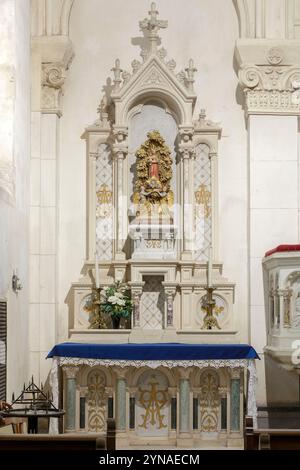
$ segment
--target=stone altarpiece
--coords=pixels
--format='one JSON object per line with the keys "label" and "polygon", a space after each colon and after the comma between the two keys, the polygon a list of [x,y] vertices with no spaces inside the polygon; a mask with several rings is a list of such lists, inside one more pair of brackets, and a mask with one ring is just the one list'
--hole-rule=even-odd
{"label": "stone altarpiece", "polygon": [[[220,126],[208,120],[203,109],[195,120],[194,113],[197,98],[193,88],[196,70],[193,60],[189,59],[186,69],[176,72],[176,61],[167,57],[167,51],[160,46],[159,29],[167,28],[167,22],[160,19],[153,3],[148,17],[139,23],[143,34],[141,59],[132,61],[130,72],[122,68],[119,60],[114,61],[112,88],[107,88],[98,108],[99,118],[86,129],[82,137],[86,142],[87,200],[87,260],[84,265],[82,278],[72,285],[70,300],[70,337],[72,341],[101,342],[158,342],[239,343],[239,322],[234,311],[234,285],[222,276],[222,264],[218,259],[218,145],[222,132]],[[95,430],[103,426],[103,417],[109,416],[109,409],[103,407],[104,400],[113,400],[112,383],[115,388],[114,404],[119,432],[128,439],[140,440],[158,437],[168,443],[190,441],[191,435],[197,440],[201,437],[214,439],[241,438],[243,399],[243,369],[210,369],[181,371],[179,367],[171,370],[135,371],[130,368],[126,371],[87,372],[90,367],[82,366],[77,375],[77,396],[85,398],[85,412],[91,425],[85,423],[83,430]],[[106,329],[89,329],[89,313],[92,291],[95,284],[95,251],[99,260],[99,276],[101,288],[117,281],[124,281],[130,284],[134,307],[131,322],[114,331],[108,322]],[[217,328],[207,329],[204,322],[208,263],[211,263]],[[158,424],[147,412],[145,396],[156,396],[162,419]],[[235,380],[239,384],[234,407],[231,387]],[[129,406],[120,407],[120,393]],[[81,428],[78,409],[75,429]],[[102,418],[95,419],[97,409],[102,411]]]}

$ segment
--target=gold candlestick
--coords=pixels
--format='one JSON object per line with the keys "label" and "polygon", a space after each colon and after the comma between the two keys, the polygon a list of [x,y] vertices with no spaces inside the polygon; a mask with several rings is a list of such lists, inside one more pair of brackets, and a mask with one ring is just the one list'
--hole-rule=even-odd
{"label": "gold candlestick", "polygon": [[202,329],[206,329],[210,330],[214,327],[218,329],[221,329],[215,316],[214,315],[214,311],[216,304],[215,300],[213,298],[213,292],[216,289],[208,285],[206,288],[207,293],[205,305],[201,308],[206,312],[206,314],[203,320],[203,324]]}
{"label": "gold candlestick", "polygon": [[101,313],[101,298],[100,300],[101,292],[101,288],[94,287],[92,293],[92,297],[93,311],[94,313],[90,321],[90,327],[96,329],[107,329],[107,326],[105,321]]}

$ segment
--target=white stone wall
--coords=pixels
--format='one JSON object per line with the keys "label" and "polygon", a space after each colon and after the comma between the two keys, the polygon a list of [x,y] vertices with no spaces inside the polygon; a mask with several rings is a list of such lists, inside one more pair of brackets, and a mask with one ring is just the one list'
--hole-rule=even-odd
{"label": "white stone wall", "polygon": [[[28,223],[29,177],[30,127],[30,0],[0,0],[1,17],[0,34],[1,49],[0,54],[0,213],[1,220],[0,251],[1,266],[0,271],[0,298],[8,301],[8,349],[7,353],[8,361],[8,379],[7,394],[10,399],[12,391],[18,394],[28,376]],[[24,288],[16,295],[11,288],[11,278],[15,269]]]}

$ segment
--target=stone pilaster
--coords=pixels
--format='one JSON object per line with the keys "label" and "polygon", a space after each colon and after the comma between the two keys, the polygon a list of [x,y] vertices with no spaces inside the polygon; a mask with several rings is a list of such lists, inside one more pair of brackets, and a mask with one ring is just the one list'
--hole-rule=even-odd
{"label": "stone pilaster", "polygon": [[32,189],[30,200],[30,268],[29,274],[30,281],[30,310],[32,320],[47,318],[46,322],[38,320],[39,329],[38,336],[44,340],[39,342],[39,350],[32,351],[31,356],[33,363],[31,367],[35,367],[37,354],[39,354],[40,367],[38,381],[46,381],[50,365],[44,359],[46,353],[49,349],[49,345],[60,341],[60,335],[66,338],[67,330],[67,321],[62,320],[59,325],[57,313],[58,297],[57,287],[59,283],[58,275],[59,271],[57,254],[58,212],[58,165],[60,150],[60,118],[62,114],[62,100],[65,77],[73,56],[72,44],[68,36],[41,36],[32,38],[31,137],[30,184]]}
{"label": "stone pilaster", "polygon": [[166,302],[166,316],[165,327],[168,329],[172,329],[175,327],[174,324],[175,320],[174,315],[174,299],[176,292],[176,286],[168,284],[170,283],[164,282],[163,282],[164,289]]}
{"label": "stone pilaster", "polygon": [[137,329],[141,328],[140,327],[141,315],[140,306],[140,302],[143,289],[144,282],[138,285],[135,283],[128,283],[131,284],[131,292],[133,303],[133,311],[132,316],[133,314],[132,323],[132,328]]}
{"label": "stone pilaster", "polygon": [[[248,145],[249,167],[248,177],[249,197],[249,265],[251,273],[250,280],[250,341],[259,353],[263,353],[265,345],[265,330],[257,337],[257,327],[265,310],[263,290],[257,287],[263,283],[261,266],[262,248],[268,249],[274,245],[274,240],[282,243],[286,240],[296,240],[298,236],[298,214],[300,206],[297,188],[299,183],[298,150],[298,117],[300,113],[299,81],[300,75],[300,41],[277,39],[240,39],[236,41],[235,56],[238,67],[238,73],[240,88],[244,94],[243,107],[245,111],[248,134]],[[263,225],[269,227],[267,232],[263,229]],[[256,240],[260,239],[260,247]],[[280,230],[284,225],[285,231]]]}

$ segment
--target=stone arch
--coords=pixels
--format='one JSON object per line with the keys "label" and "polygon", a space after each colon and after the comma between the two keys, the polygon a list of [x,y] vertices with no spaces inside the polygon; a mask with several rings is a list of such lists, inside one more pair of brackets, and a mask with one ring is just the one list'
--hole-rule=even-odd
{"label": "stone arch", "polygon": [[255,38],[255,16],[254,18],[255,10],[255,0],[232,0],[237,14],[239,25],[239,34],[241,38]]}
{"label": "stone arch", "polygon": [[69,36],[69,26],[72,8],[75,0],[32,0],[31,6],[32,26],[32,36],[53,36],[60,35]]}
{"label": "stone arch", "polygon": [[174,376],[174,372],[170,369],[164,367],[160,367],[156,369],[150,369],[147,367],[143,367],[138,369],[134,369],[134,371],[131,376],[130,381],[130,386],[135,387],[137,387],[140,377],[148,370],[157,370],[166,376],[168,381],[168,386],[171,387],[175,387],[176,385],[176,377]]}
{"label": "stone arch", "polygon": [[128,118],[130,115],[130,111],[135,107],[140,104],[146,104],[149,100],[153,101],[157,100],[158,103],[162,103],[166,107],[171,110],[173,116],[177,123],[178,124],[182,124],[188,121],[185,108],[180,101],[170,90],[160,89],[152,89],[148,91],[144,90],[139,90],[135,93],[131,95],[124,105],[121,115],[121,119],[124,123],[128,124]]}

